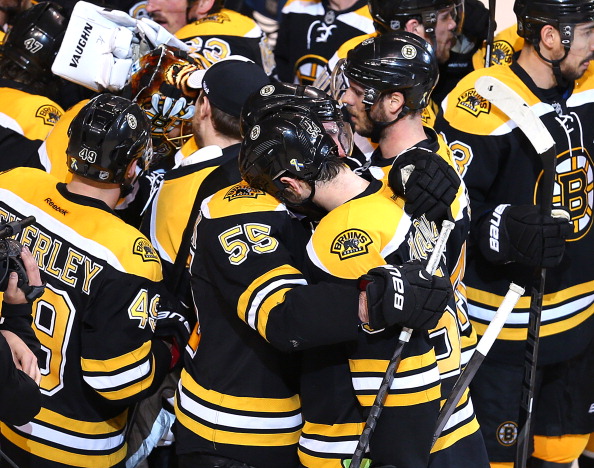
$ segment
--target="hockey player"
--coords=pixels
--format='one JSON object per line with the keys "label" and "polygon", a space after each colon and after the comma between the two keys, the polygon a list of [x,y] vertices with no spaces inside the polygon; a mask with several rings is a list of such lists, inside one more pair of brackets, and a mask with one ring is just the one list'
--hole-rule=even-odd
{"label": "hockey player", "polygon": [[[434,424],[439,409],[440,381],[434,350],[427,333],[440,319],[451,296],[451,285],[444,264],[442,268],[445,278],[427,275],[419,279],[422,263],[401,265],[411,258],[426,258],[437,237],[437,227],[424,219],[415,221],[403,212],[401,200],[392,200],[382,194],[382,182],[375,180],[370,183],[355,174],[331,151],[321,159],[311,158],[299,129],[304,126],[312,136],[324,130],[320,123],[312,124],[305,114],[280,113],[259,121],[245,140],[240,157],[240,170],[251,186],[266,191],[296,211],[309,200],[328,212],[317,226],[307,248],[309,281],[327,281],[345,285],[357,283],[358,278],[369,270],[389,262],[394,263],[402,282],[403,308],[413,307],[415,313],[408,318],[389,307],[398,316],[397,324],[416,329],[404,352],[401,368],[406,370],[404,374],[397,374],[386,400],[384,411],[370,442],[370,457],[376,464],[417,467],[427,466]],[[381,333],[384,323],[375,321],[371,305],[372,319],[365,328],[374,334],[360,332],[356,341],[303,351],[300,392],[305,420],[299,446],[301,464],[313,467],[339,467],[353,455],[362,428],[361,409],[371,406],[377,389],[372,382],[380,380],[394,349],[400,327],[392,327]],[[420,236],[425,233],[422,243],[427,250],[411,249],[412,239]],[[404,421],[416,421],[414,431]],[[421,291],[426,287],[432,290],[425,297]]]}
{"label": "hockey player", "polygon": [[[437,65],[432,47],[426,41],[411,33],[397,31],[366,40],[349,52],[343,69],[350,85],[343,97],[356,132],[364,136],[374,136],[380,143],[365,170],[372,176],[391,186],[386,195],[402,197],[406,200],[404,210],[414,217],[435,220],[451,215],[457,226],[449,239],[447,252],[448,268],[457,298],[455,320],[459,325],[445,324],[449,334],[433,332],[435,340],[445,340],[450,343],[435,344],[440,349],[459,347],[461,354],[456,364],[449,358],[440,363],[440,370],[444,378],[445,399],[461,367],[465,365],[476,344],[476,335],[468,319],[463,278],[465,263],[465,244],[468,232],[469,220],[468,202],[465,188],[455,170],[449,165],[453,163],[449,149],[430,127],[423,125],[421,114],[428,101],[438,76]],[[480,448],[482,443],[471,401],[470,398],[459,405],[457,423],[448,428],[436,445],[431,466],[441,466],[441,457],[449,457],[451,452],[474,454],[464,457],[469,467],[478,466],[484,461],[484,451],[473,452],[469,447]],[[402,176],[402,169],[412,164],[415,169],[406,182]],[[450,448],[442,453],[441,448]]]}
{"label": "hockey player", "polygon": [[[230,467],[255,466],[264,468],[298,467],[297,448],[301,426],[300,403],[297,393],[298,363],[295,356],[283,353],[344,341],[355,340],[358,333],[359,289],[354,285],[309,284],[300,270],[309,234],[285,206],[273,197],[242,182],[220,191],[205,200],[193,240],[195,251],[191,265],[193,297],[199,313],[201,332],[199,346],[190,349],[177,397],[176,415],[179,422],[176,433],[180,466],[213,466],[216,462]],[[330,152],[337,152],[336,145],[318,123],[307,118],[300,125],[291,127],[286,135],[295,158],[304,150],[320,167]],[[388,283],[385,295],[392,304],[394,295],[393,283]],[[249,134],[256,135],[256,125]]]}
{"label": "hockey player", "polygon": [[187,0],[147,0],[146,5],[146,11],[149,15],[149,17],[169,31],[170,33],[175,34],[176,32],[187,24]]}
{"label": "hockey player", "polygon": [[44,139],[64,112],[56,101],[59,97],[58,78],[51,73],[50,68],[60,46],[67,24],[67,19],[59,6],[50,2],[40,2],[17,16],[15,23],[6,38],[0,58],[0,125],[13,129],[30,139]]}
{"label": "hockey player", "polygon": [[[188,86],[194,86],[201,91],[193,111],[192,130],[200,149],[188,157],[176,162],[176,167],[166,173],[162,184],[143,221],[142,231],[147,234],[162,260],[165,280],[173,290],[182,285],[189,287],[189,281],[180,281],[179,272],[173,270],[184,232],[195,204],[199,207],[205,197],[233,183],[239,182],[240,178],[238,171],[236,177],[229,181],[225,178],[219,179],[219,186],[212,187],[209,192],[200,195],[200,201],[196,198],[202,183],[218,166],[230,162],[236,169],[241,139],[239,117],[243,105],[248,96],[268,83],[269,79],[260,66],[254,63],[236,60],[224,60],[213,65],[202,75],[198,73],[190,79]],[[170,209],[175,205],[176,210]],[[239,75],[242,79],[237,81]]]}
{"label": "hockey player", "polygon": [[148,240],[114,215],[113,209],[134,175],[135,165],[144,163],[151,152],[149,123],[139,107],[127,99],[107,94],[90,101],[73,120],[69,130],[68,165],[73,174],[72,181],[65,185],[49,174],[30,168],[17,168],[0,174],[0,212],[3,220],[15,220],[31,214],[38,220],[23,230],[17,239],[30,249],[37,260],[47,285],[44,297],[34,303],[34,329],[42,345],[41,366],[42,410],[31,423],[24,425],[1,425],[2,449],[20,466],[50,467],[65,466],[121,466],[126,452],[124,433],[129,407],[155,389],[179,355],[177,351],[188,339],[187,323],[178,315],[163,285],[159,259]]}
{"label": "hockey player", "polygon": [[374,28],[367,4],[367,0],[343,0],[317,1],[290,0],[283,8],[278,37],[274,51],[275,59],[275,74],[281,81],[292,82],[308,85],[312,84],[315,80],[326,68],[328,61],[339,47],[348,40],[354,37],[373,32]]}
{"label": "hockey player", "polygon": [[[590,190],[592,142],[592,93],[594,81],[589,63],[594,55],[594,3],[581,0],[517,0],[514,6],[520,35],[526,40],[518,58],[509,66],[497,66],[475,71],[461,81],[444,102],[444,114],[436,126],[446,136],[469,191],[473,216],[466,276],[470,315],[479,334],[483,333],[510,281],[530,286],[533,268],[547,268],[541,321],[538,364],[533,412],[534,449],[531,467],[569,467],[585,447],[593,422],[591,407],[594,380],[591,359],[594,324],[594,304],[589,292],[594,273],[587,252],[593,239]],[[515,455],[530,297],[520,300],[474,380],[472,390],[492,466],[511,467]],[[556,142],[555,174],[543,173],[541,159],[513,120],[480,96],[475,89],[475,81],[482,76],[495,77],[517,92],[541,119]],[[568,209],[571,221],[542,215],[537,204],[544,178],[554,177],[553,207]]]}
{"label": "hockey player", "polygon": [[191,11],[195,17],[192,22],[177,31],[175,35],[190,47],[190,54],[197,60],[207,67],[224,58],[234,55],[241,55],[261,65],[267,73],[271,73],[273,66],[273,58],[272,53],[261,30],[254,20],[235,11],[222,7],[222,0],[203,0],[196,3]]}

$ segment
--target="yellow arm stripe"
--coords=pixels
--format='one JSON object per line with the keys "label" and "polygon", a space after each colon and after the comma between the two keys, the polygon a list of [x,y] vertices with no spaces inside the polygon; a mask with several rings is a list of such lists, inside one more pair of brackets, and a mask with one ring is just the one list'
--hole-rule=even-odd
{"label": "yellow arm stripe", "polygon": [[297,444],[301,431],[297,431],[286,433],[259,434],[240,432],[237,433],[213,429],[194,420],[181,411],[176,403],[176,416],[178,420],[184,427],[203,438],[213,441],[213,443],[218,443],[247,446],[287,446]]}
{"label": "yellow arm stripe", "polygon": [[96,435],[107,435],[120,431],[126,424],[128,411],[124,410],[120,415],[107,421],[94,422],[84,421],[73,419],[47,409],[43,407],[40,412],[35,417],[36,420],[61,428],[75,428],[76,432],[81,434]]}
{"label": "yellow arm stripe", "polygon": [[[436,385],[428,389],[417,392],[413,392],[404,394],[388,394],[384,406],[389,407],[406,406],[420,404],[441,399],[441,385],[438,381]],[[362,395],[358,394],[357,399],[362,406],[369,407],[373,405],[376,395]]]}
{"label": "yellow arm stripe", "polygon": [[[345,465],[342,464],[342,460],[339,458],[322,458],[313,456],[303,452],[304,451],[299,450],[299,460],[302,465],[306,467],[325,468],[343,468]],[[360,467],[370,466],[365,464],[365,457]]]}
{"label": "yellow arm stripe", "polygon": [[62,450],[25,438],[12,431],[8,426],[2,423],[0,427],[1,434],[12,443],[23,450],[32,454],[39,458],[52,461],[61,464],[67,459],[70,465],[91,468],[108,468],[114,466],[123,460],[127,451],[126,444],[115,453],[108,455],[83,455]]}
{"label": "yellow arm stripe", "polygon": [[341,437],[354,436],[358,437],[362,432],[365,426],[364,422],[358,423],[346,423],[329,425],[305,422],[302,431],[304,434],[319,435],[330,437]]}
{"label": "yellow arm stripe", "polygon": [[81,358],[81,365],[82,369],[91,372],[103,372],[110,373],[139,362],[145,359],[151,351],[151,341],[147,341],[138,348],[121,356],[104,360],[98,360]]}
{"label": "yellow arm stripe", "polygon": [[[432,349],[421,355],[407,357],[401,361],[398,367],[398,372],[402,372],[402,373],[423,368],[435,364],[436,360],[434,350]],[[349,360],[351,373],[361,372],[370,373],[368,372],[385,373],[389,363],[389,360],[354,359]]]}
{"label": "yellow arm stripe", "polygon": [[239,397],[228,395],[204,388],[197,383],[195,381],[186,370],[182,370],[181,377],[182,386],[190,393],[196,396],[200,399],[217,406],[223,406],[231,410],[243,411],[247,408],[254,412],[271,413],[278,413],[298,411],[301,407],[298,395],[288,398],[267,398]]}
{"label": "yellow arm stripe", "polygon": [[128,398],[138,394],[150,387],[153,383],[155,371],[155,364],[154,357],[151,357],[151,373],[144,379],[119,390],[102,392],[104,391],[98,391],[98,393],[108,400],[120,400]]}
{"label": "yellow arm stripe", "polygon": [[266,330],[268,319],[271,309],[280,304],[284,302],[285,294],[293,288],[284,288],[277,291],[267,297],[263,302],[259,308],[257,329],[261,336],[265,337],[268,341],[266,334]]}
{"label": "yellow arm stripe", "polygon": [[467,423],[460,427],[456,429],[452,432],[442,437],[439,437],[431,450],[431,454],[447,448],[451,446],[460,440],[474,433],[479,430],[479,425],[476,417],[475,417]]}

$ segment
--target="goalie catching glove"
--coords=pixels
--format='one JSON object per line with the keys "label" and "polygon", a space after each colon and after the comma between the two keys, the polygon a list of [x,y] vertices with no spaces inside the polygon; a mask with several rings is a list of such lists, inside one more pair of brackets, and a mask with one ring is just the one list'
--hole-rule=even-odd
{"label": "goalie catching glove", "polygon": [[479,247],[485,258],[492,263],[499,264],[515,262],[528,266],[546,268],[557,266],[561,261],[564,254],[566,240],[571,234],[573,230],[569,215],[565,209],[554,209],[551,215],[541,215],[539,206],[529,205],[512,206],[508,205],[500,205],[486,216],[479,226]]}
{"label": "goalie catching glove", "polygon": [[441,156],[427,149],[417,147],[413,147],[397,157],[388,174],[388,183],[395,194],[405,199],[405,211],[414,218],[418,218],[424,214],[429,221],[434,221],[447,218],[448,210],[455,198],[462,181],[456,172]]}
{"label": "goalie catching glove", "polygon": [[450,279],[429,274],[421,262],[416,260],[402,265],[385,265],[371,269],[368,273],[359,279],[359,288],[366,292],[369,318],[369,325],[373,330],[377,330],[394,325],[406,327],[418,330],[429,330],[436,326],[453,294]]}

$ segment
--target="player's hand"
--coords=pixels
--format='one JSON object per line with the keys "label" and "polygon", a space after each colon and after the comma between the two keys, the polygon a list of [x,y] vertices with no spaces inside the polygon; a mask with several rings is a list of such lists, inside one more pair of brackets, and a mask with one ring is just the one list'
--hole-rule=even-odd
{"label": "player's hand", "polygon": [[6,330],[0,330],[0,332],[6,340],[11,350],[13,361],[17,369],[18,369],[24,372],[39,385],[41,378],[41,374],[38,365],[36,356],[23,341],[17,335],[10,331]]}
{"label": "player's hand", "polygon": [[366,292],[367,306],[369,317],[369,325],[374,331],[393,325],[398,325],[418,330],[428,330],[435,327],[453,294],[452,286],[449,278],[441,277],[429,274],[420,261],[413,261],[400,266],[386,265],[374,268],[359,279],[360,288]]}
{"label": "player's hand", "polygon": [[489,213],[481,223],[479,229],[479,246],[486,259],[493,263],[500,264],[515,262],[528,266],[546,268],[557,266],[562,260],[567,239],[573,231],[568,212],[562,209],[555,209],[551,215],[541,215],[539,206],[529,205],[512,206],[508,205],[499,205],[496,209]]}
{"label": "player's hand", "polygon": [[434,221],[447,218],[449,207],[454,200],[461,184],[461,179],[453,168],[439,155],[423,148],[413,147],[397,157],[388,173],[388,182],[395,194],[405,199],[405,211],[414,218],[418,218],[424,214],[429,221]]}
{"label": "player's hand", "polygon": [[15,271],[10,273],[8,285],[3,297],[3,301],[9,304],[23,304],[34,300],[42,295],[44,290],[44,285],[41,279],[39,269],[36,260],[27,247],[23,247],[20,254],[20,261],[25,270],[26,276],[28,279],[28,284],[18,287],[18,275]]}

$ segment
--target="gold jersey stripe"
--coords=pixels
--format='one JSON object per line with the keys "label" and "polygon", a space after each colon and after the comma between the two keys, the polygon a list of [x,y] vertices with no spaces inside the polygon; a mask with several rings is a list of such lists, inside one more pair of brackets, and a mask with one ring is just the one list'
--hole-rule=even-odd
{"label": "gold jersey stripe", "polygon": [[271,413],[282,413],[299,411],[301,406],[299,396],[295,395],[288,398],[268,398],[240,397],[228,395],[212,390],[208,390],[199,385],[190,375],[186,370],[182,370],[181,377],[181,384],[188,392],[207,402],[217,406],[223,406],[230,410],[235,410],[244,412],[248,407],[252,412]]}
{"label": "gold jersey stripe", "polygon": [[[441,384],[438,380],[435,385],[425,390],[403,394],[388,394],[384,406],[389,407],[406,406],[420,404],[441,399]],[[362,406],[369,407],[373,405],[376,395],[365,395],[357,394],[357,399]]]}
{"label": "gold jersey stripe", "polygon": [[[421,355],[412,356],[402,359],[398,368],[398,372],[402,373],[417,370],[426,370],[424,368],[434,365],[436,362],[435,353],[433,349],[432,349]],[[349,362],[351,373],[368,373],[372,372],[384,374],[390,362],[387,360],[365,359],[350,359]]]}
{"label": "gold jersey stripe", "polygon": [[151,373],[145,378],[133,384],[127,386],[119,390],[111,391],[98,391],[98,393],[108,400],[120,400],[125,399],[138,394],[145,390],[152,385],[154,378],[155,371],[155,367],[154,356],[151,359]]}
{"label": "gold jersey stripe", "polygon": [[107,435],[118,432],[126,425],[128,410],[124,410],[120,415],[107,421],[93,422],[77,420],[65,416],[45,408],[42,408],[40,412],[35,417],[36,420],[61,428],[67,428],[75,431],[80,434],[97,435]]}
{"label": "gold jersey stripe", "polygon": [[108,468],[117,464],[123,460],[127,451],[127,447],[125,444],[117,451],[109,455],[85,455],[69,452],[41,443],[25,438],[14,432],[4,423],[0,423],[0,431],[4,437],[19,448],[40,458],[58,463],[63,463],[65,459],[73,466],[77,466],[89,468]]}
{"label": "gold jersey stripe", "polygon": [[121,369],[139,362],[145,359],[149,354],[151,350],[151,341],[147,341],[138,348],[124,355],[109,359],[103,360],[98,360],[81,358],[81,366],[83,371],[107,373],[112,373]]}
{"label": "gold jersey stripe", "polygon": [[307,454],[300,450],[298,450],[299,459],[302,465],[306,467],[317,468],[343,468],[344,466],[341,461],[341,459],[336,458],[330,459],[317,457]]}
{"label": "gold jersey stripe", "polygon": [[348,423],[327,425],[323,424],[313,423],[305,421],[302,430],[303,434],[308,434],[321,435],[329,437],[337,437],[354,436],[358,437],[362,432],[365,426],[364,422],[356,423]]}
{"label": "gold jersey stripe", "polygon": [[297,444],[301,431],[299,430],[293,432],[264,434],[237,432],[232,432],[214,429],[200,423],[186,415],[183,411],[180,410],[176,401],[176,416],[179,422],[189,430],[203,438],[211,441],[216,444],[217,443],[247,446],[287,446]]}
{"label": "gold jersey stripe", "polygon": [[448,434],[438,438],[435,444],[431,450],[431,454],[447,448],[451,446],[457,442],[474,433],[479,430],[479,424],[476,415],[467,423],[455,429],[455,430]]}

